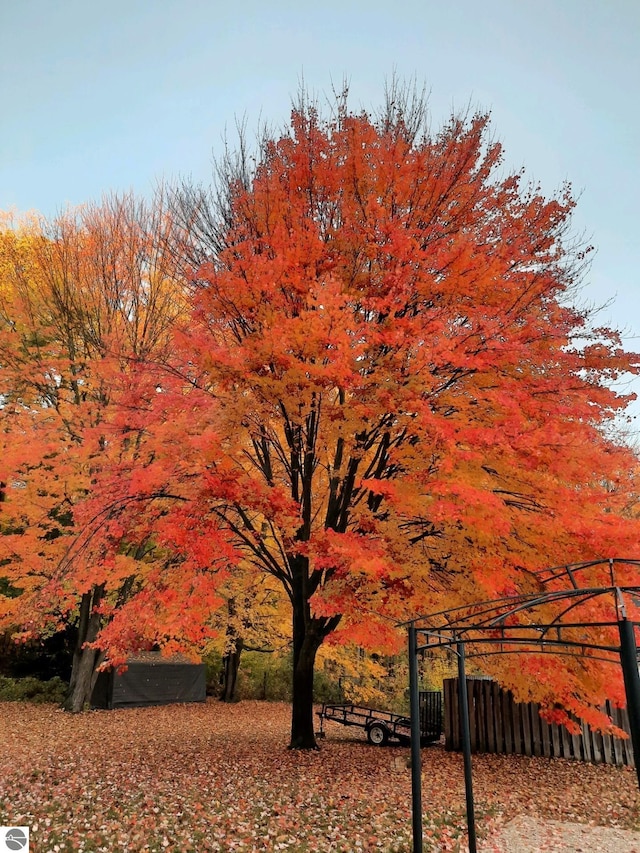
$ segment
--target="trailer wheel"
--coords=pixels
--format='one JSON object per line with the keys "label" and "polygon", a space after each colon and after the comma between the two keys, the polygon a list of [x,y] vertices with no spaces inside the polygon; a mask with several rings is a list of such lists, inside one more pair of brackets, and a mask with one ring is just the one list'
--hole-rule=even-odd
{"label": "trailer wheel", "polygon": [[389,734],[387,728],[382,723],[374,722],[367,728],[367,738],[370,744],[377,746],[384,746],[388,742]]}

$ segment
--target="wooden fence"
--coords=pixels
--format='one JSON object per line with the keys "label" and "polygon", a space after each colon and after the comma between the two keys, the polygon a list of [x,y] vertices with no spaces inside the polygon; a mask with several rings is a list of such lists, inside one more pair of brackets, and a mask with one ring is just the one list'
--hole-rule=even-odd
{"label": "wooden fence", "polygon": [[[513,753],[534,756],[559,757],[596,763],[635,766],[631,740],[619,738],[594,732],[584,723],[580,734],[571,735],[564,726],[548,723],[539,716],[539,706],[535,703],[516,703],[510,691],[501,690],[497,683],[485,678],[467,678],[469,705],[471,744],[472,751],[507,754]],[[453,678],[444,680],[444,717],[445,747],[450,750],[461,750],[458,680]],[[608,701],[604,709],[615,725],[626,732],[630,732],[627,710],[615,708]]]}

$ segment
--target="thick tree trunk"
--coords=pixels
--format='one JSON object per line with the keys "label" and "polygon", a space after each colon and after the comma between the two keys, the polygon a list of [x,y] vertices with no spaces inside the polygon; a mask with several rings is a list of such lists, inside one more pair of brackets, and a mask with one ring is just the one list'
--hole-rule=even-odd
{"label": "thick tree trunk", "polygon": [[341,617],[315,617],[311,614],[310,599],[317,585],[317,579],[313,582],[309,577],[308,559],[303,556],[295,555],[288,558],[292,573],[293,661],[293,684],[291,738],[290,749],[318,749],[315,737],[313,709],[313,685],[316,654],[325,638],[337,627]]}
{"label": "thick tree trunk", "polygon": [[73,658],[72,671],[68,692],[63,706],[65,710],[75,713],[81,712],[90,701],[97,674],[96,670],[101,658],[101,653],[87,645],[95,641],[101,626],[101,615],[95,612],[95,608],[99,605],[104,593],[104,586],[94,587],[91,593],[85,593],[82,597],[80,608],[80,614],[77,643]]}
{"label": "thick tree trunk", "polygon": [[225,654],[222,661],[221,685],[220,700],[226,702],[234,702],[236,699],[236,692],[237,676],[239,668],[241,656],[244,644],[242,638],[238,637],[235,641],[234,647]]}
{"label": "thick tree trunk", "polygon": [[75,713],[81,712],[89,704],[95,683],[96,669],[98,664],[99,654],[97,650],[89,648],[84,648],[81,652],[77,666],[76,677],[72,688],[69,692],[64,704],[64,709]]}
{"label": "thick tree trunk", "polygon": [[290,749],[318,749],[315,734],[313,712],[313,688],[315,660],[318,649],[321,645],[322,639],[309,632],[299,635],[296,643],[296,632],[294,632],[293,693]]}

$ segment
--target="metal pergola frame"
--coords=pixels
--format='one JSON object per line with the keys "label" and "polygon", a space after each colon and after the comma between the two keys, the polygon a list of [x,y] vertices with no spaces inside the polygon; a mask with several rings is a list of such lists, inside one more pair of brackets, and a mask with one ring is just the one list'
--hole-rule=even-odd
{"label": "metal pergola frame", "polygon": [[[408,629],[409,677],[411,713],[411,757],[413,848],[415,853],[423,852],[420,730],[419,709],[418,654],[437,649],[450,649],[457,657],[461,736],[463,748],[469,853],[477,853],[468,704],[465,661],[470,657],[497,654],[552,654],[620,665],[622,669],[638,783],[640,788],[640,682],[635,629],[640,623],[640,559],[609,558],[544,569],[531,575],[538,585],[538,591],[474,603],[418,617],[405,624]],[[616,629],[618,642],[599,640],[583,633],[591,629]],[[600,578],[608,583],[580,587],[581,576],[590,569],[598,569]],[[575,618],[584,604],[597,607],[599,618]],[[632,569],[634,582],[624,584],[622,576]],[[633,612],[638,614],[638,621],[632,618]]]}

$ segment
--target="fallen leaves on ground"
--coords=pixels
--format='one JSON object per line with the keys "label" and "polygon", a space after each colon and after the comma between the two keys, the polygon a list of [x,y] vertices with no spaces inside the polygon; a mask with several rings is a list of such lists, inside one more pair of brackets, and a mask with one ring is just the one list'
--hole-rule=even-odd
{"label": "fallen leaves on ground", "polygon": [[[178,705],[152,708],[89,712],[75,717],[50,707],[15,703],[0,703],[0,824],[31,826],[31,853],[74,853],[236,851],[292,851],[296,853],[364,851],[407,853],[411,848],[411,782],[407,747],[371,747],[352,730],[329,724],[320,752],[303,753],[286,750],[290,708],[283,704],[245,702],[229,706],[211,700],[205,705]],[[518,756],[474,755],[473,764],[479,839],[520,813],[546,819],[596,823],[640,829],[640,809],[636,773],[628,769]],[[425,851],[456,851],[466,849],[463,758],[436,745],[422,751]]]}

